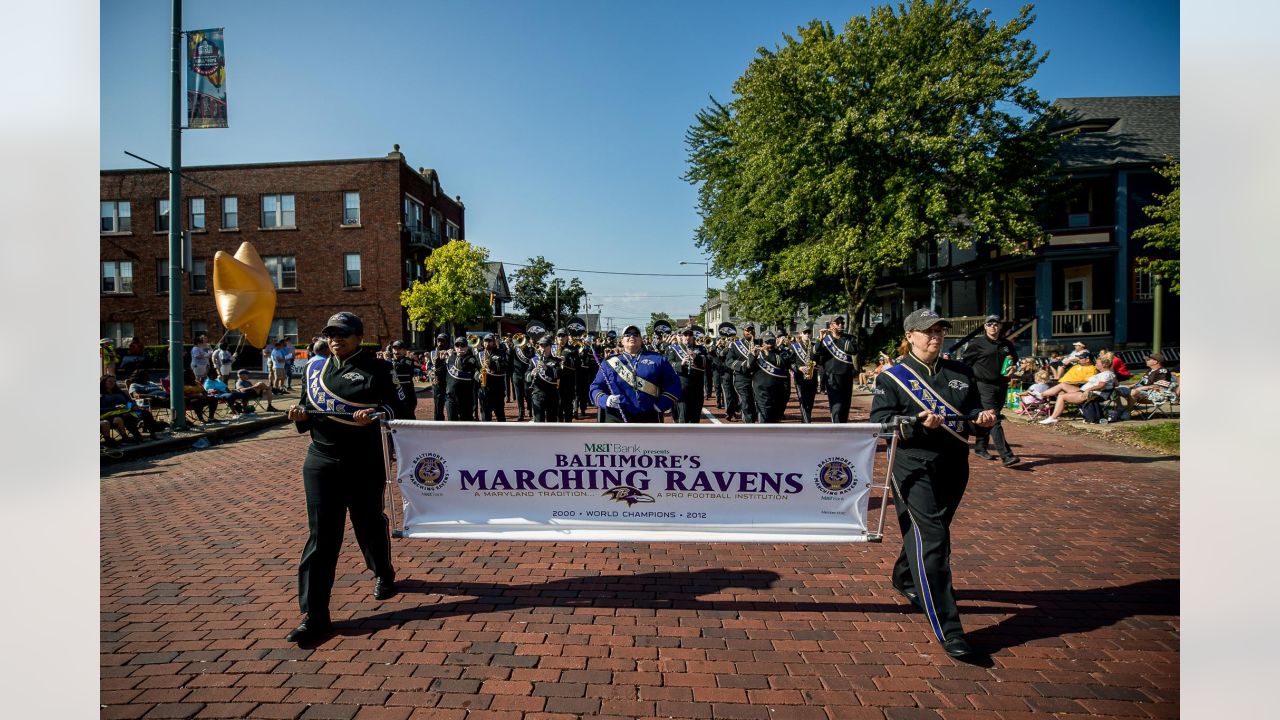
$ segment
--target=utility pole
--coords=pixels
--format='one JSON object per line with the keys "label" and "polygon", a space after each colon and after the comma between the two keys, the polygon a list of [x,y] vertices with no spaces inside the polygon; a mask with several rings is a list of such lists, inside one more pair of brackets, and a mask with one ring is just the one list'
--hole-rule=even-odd
{"label": "utility pole", "polygon": [[183,50],[182,15],[182,0],[172,0],[171,98],[171,158],[169,172],[169,363],[171,423],[174,429],[184,429],[186,425],[184,404],[182,351],[183,345],[183,320],[182,225],[183,221],[181,183],[181,94],[182,90],[181,59]]}
{"label": "utility pole", "polygon": [[1154,272],[1152,276],[1153,284],[1153,326],[1152,353],[1160,353],[1162,349],[1163,296],[1163,286],[1161,276]]}

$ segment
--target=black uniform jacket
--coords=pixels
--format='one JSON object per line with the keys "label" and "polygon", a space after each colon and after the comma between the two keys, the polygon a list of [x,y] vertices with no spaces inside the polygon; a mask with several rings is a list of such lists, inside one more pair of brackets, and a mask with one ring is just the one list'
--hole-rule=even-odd
{"label": "black uniform jacket", "polygon": [[[369,350],[362,348],[343,361],[334,356],[327,358],[319,375],[313,378],[308,370],[301,404],[308,411],[352,411],[372,406],[393,419],[404,405],[406,392],[398,382],[391,363],[376,358]],[[352,421],[329,417],[312,416],[295,424],[299,433],[310,431],[312,439],[311,451],[333,459],[357,458],[382,459],[380,428],[376,422],[361,427]],[[315,399],[331,396],[335,402],[333,407],[317,407]]]}
{"label": "black uniform jacket", "polygon": [[821,339],[814,339],[813,358],[828,377],[835,376],[848,377],[854,374],[855,367],[853,361],[858,348],[855,340],[850,334],[842,334],[840,338],[832,338],[832,342],[836,348],[844,353],[848,362],[839,359],[829,350]]}
{"label": "black uniform jacket", "polygon": [[[967,415],[980,407],[980,399],[972,370],[962,362],[938,358],[930,367],[909,354],[901,360],[933,389],[930,391],[960,412]],[[904,433],[898,444],[899,451],[907,450],[914,455],[936,455],[944,453],[967,452],[967,443],[943,427],[932,429],[923,428],[918,420],[904,428]],[[892,377],[879,377],[876,382],[870,417],[872,423],[890,423],[894,416],[903,415],[917,416],[924,408]],[[961,437],[968,437],[972,429],[970,423],[965,423],[960,433]]]}

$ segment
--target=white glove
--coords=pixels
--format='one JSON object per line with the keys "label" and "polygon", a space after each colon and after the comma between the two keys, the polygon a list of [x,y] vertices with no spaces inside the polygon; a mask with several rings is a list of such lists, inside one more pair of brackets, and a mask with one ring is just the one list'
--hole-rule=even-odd
{"label": "white glove", "polygon": [[606,400],[606,407],[616,409],[620,407],[622,396],[617,394],[613,394],[608,396]]}

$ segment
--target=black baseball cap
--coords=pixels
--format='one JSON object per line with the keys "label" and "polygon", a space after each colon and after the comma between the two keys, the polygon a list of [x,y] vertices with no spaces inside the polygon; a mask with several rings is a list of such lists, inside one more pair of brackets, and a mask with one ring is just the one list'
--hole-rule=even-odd
{"label": "black baseball cap", "polygon": [[903,320],[903,329],[908,332],[915,331],[920,332],[926,330],[936,324],[940,323],[947,327],[951,327],[951,322],[940,316],[935,312],[928,308],[920,308],[911,313]]}
{"label": "black baseball cap", "polygon": [[392,348],[403,348],[406,346],[402,340],[395,340],[391,345]]}
{"label": "black baseball cap", "polygon": [[468,344],[466,337],[460,336],[454,339],[453,346],[463,345],[464,346]]}
{"label": "black baseball cap", "polygon": [[551,343],[550,338],[545,334],[538,339],[537,344],[542,345],[550,345]]}
{"label": "black baseball cap", "polygon": [[694,336],[694,330],[690,327],[685,327],[680,332],[681,335],[685,335]]}
{"label": "black baseball cap", "polygon": [[443,340],[447,341],[449,338],[447,334],[442,332],[443,333],[438,333],[436,337],[437,340]]}
{"label": "black baseball cap", "polygon": [[361,318],[353,313],[347,312],[341,312],[331,315],[321,333],[327,336],[330,330],[334,330],[343,331],[355,335],[363,335],[363,323]]}
{"label": "black baseball cap", "polygon": [[1003,322],[1001,316],[997,314],[993,314],[987,316],[984,321],[984,324],[999,324]]}

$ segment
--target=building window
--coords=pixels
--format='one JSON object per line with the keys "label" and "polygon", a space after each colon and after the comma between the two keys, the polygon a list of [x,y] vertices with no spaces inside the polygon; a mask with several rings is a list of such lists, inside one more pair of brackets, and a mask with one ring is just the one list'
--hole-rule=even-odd
{"label": "building window", "polygon": [[411,230],[418,230],[422,228],[423,222],[423,205],[407,195],[404,200],[404,225]]}
{"label": "building window", "polygon": [[436,239],[441,236],[443,219],[439,212],[432,208],[431,215],[431,230]]}
{"label": "building window", "polygon": [[190,273],[191,289],[194,292],[207,292],[207,261],[204,259],[193,259],[193,266]]}
{"label": "building window", "polygon": [[189,229],[193,231],[202,231],[206,229],[205,214],[205,202],[204,198],[190,198],[190,218]]}
{"label": "building window", "polygon": [[106,294],[129,294],[133,292],[132,279],[132,261],[102,261],[101,266],[101,293]]}
{"label": "building window", "polygon": [[169,324],[168,320],[157,320],[156,322],[158,343],[167,345],[169,341]]}
{"label": "building window", "polygon": [[345,225],[360,225],[360,196],[358,192],[345,192],[343,195],[343,219],[342,223]]}
{"label": "building window", "polygon": [[100,232],[131,232],[131,209],[129,201],[105,201],[100,203],[101,210],[100,214],[101,218]]}
{"label": "building window", "polygon": [[191,337],[193,342],[198,338],[202,336],[208,336],[208,322],[205,320],[192,320],[190,323]]}
{"label": "building window", "polygon": [[296,344],[298,337],[298,330],[297,319],[293,318],[278,318],[273,320],[269,337],[273,340],[283,338],[291,343]]}
{"label": "building window", "polygon": [[157,259],[156,264],[156,271],[157,283],[156,290],[158,294],[168,294],[169,290],[169,262],[167,258],[165,259]]}
{"label": "building window", "polygon": [[117,348],[127,347],[129,341],[134,335],[134,327],[132,322],[103,322],[101,325],[101,337],[110,339]]}
{"label": "building window", "polygon": [[238,229],[238,198],[234,196],[222,197],[222,218],[221,227],[224,229]]}
{"label": "building window", "polygon": [[446,223],[446,238],[449,240],[457,240],[460,236],[460,230],[459,226],[450,221]]}
{"label": "building window", "polygon": [[156,209],[156,231],[169,231],[169,200],[165,199],[158,199]]}
{"label": "building window", "polygon": [[276,289],[296,289],[296,256],[267,256],[262,259],[272,279]]}
{"label": "building window", "polygon": [[295,227],[294,195],[290,194],[279,194],[262,196],[262,228],[288,227]]}
{"label": "building window", "polygon": [[1133,282],[1133,299],[1137,301],[1150,301],[1154,299],[1154,285],[1151,271],[1135,270]]}
{"label": "building window", "polygon": [[360,287],[362,282],[361,271],[361,256],[357,253],[344,255],[344,287]]}

